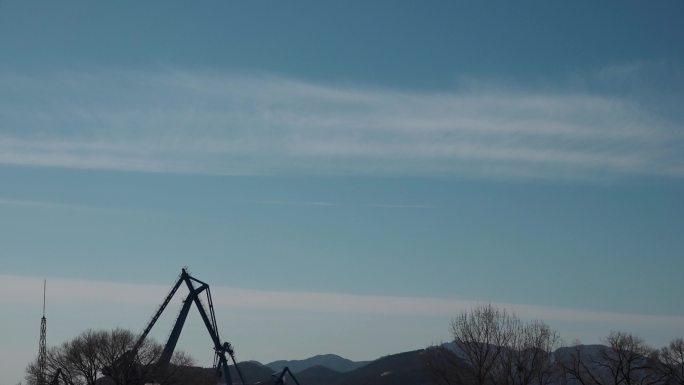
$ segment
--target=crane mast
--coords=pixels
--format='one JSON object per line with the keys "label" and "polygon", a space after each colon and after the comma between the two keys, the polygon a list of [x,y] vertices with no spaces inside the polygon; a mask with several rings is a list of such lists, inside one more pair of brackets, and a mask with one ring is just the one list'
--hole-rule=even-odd
{"label": "crane mast", "polygon": [[287,366],[285,367],[284,367],[280,374],[276,375],[273,376],[273,381],[274,385],[284,385],[285,383],[285,375],[288,374],[293,379],[296,384],[296,385],[300,385],[299,381],[297,379]]}
{"label": "crane mast", "polygon": [[[183,268],[177,280],[166,297],[148,323],[131,350],[125,353],[120,359],[120,365],[127,373],[131,370],[136,356],[147,336],[182,284],[186,285],[189,291],[184,301],[171,333],[156,364],[156,373],[165,372],[168,367],[183,327],[193,303],[194,303],[212,340],[215,354],[214,363],[217,370],[221,371],[226,385],[232,385],[227,354],[231,359],[240,378],[240,383],[245,384],[244,379],[236,361],[234,350],[229,342],[222,342],[219,335],[210,289],[208,284],[193,277]],[[208,305],[208,311],[203,304],[200,295],[205,292]],[[112,374],[111,368],[103,368],[103,372]]]}

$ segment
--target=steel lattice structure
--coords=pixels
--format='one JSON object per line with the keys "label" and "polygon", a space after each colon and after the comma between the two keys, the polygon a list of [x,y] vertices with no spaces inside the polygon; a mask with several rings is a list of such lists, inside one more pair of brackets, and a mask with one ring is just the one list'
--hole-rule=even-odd
{"label": "steel lattice structure", "polygon": [[39,344],[38,367],[39,370],[38,375],[38,385],[46,385],[45,379],[46,361],[47,356],[46,349],[46,328],[45,305],[46,281],[44,281],[44,294],[43,311],[43,315],[41,319],[40,338]]}

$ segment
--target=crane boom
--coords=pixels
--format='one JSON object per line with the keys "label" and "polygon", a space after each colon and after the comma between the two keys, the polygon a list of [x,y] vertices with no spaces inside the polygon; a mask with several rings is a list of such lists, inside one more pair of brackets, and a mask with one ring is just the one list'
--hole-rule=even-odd
{"label": "crane boom", "polygon": [[180,286],[183,281],[183,275],[186,274],[184,269],[182,269],[182,272],[177,281],[172,288],[167,296],[149,322],[147,326],[136,342],[134,346],[131,350],[134,357],[137,352],[153,327]]}
{"label": "crane boom", "polygon": [[187,297],[184,301],[182,308],[176,320],[176,322],[168,339],[158,363],[163,366],[168,365],[173,354],[174,350],[188,314],[193,303],[192,298],[192,293],[187,295]]}
{"label": "crane boom", "polygon": [[295,381],[296,385],[300,385],[300,384],[297,379],[287,366],[286,365],[278,376],[274,375],[274,385],[284,385],[285,381],[285,375],[288,374]]}
{"label": "crane boom", "polygon": [[[138,351],[149,333],[181,285],[185,283],[189,291],[181,309],[162,353],[156,364],[156,373],[164,372],[168,367],[183,327],[193,303],[196,305],[205,326],[212,340],[215,353],[215,365],[222,372],[226,385],[232,385],[226,353],[230,356],[242,384],[245,384],[241,371],[237,364],[232,346],[229,342],[221,342],[218,331],[209,285],[193,277],[183,268],[176,282],[139,337],[132,349],[126,352],[119,360],[119,366],[123,368],[125,372],[129,372],[133,364]],[[205,309],[200,296],[202,292],[206,293],[209,311]],[[103,372],[112,374],[111,368],[103,368]]]}

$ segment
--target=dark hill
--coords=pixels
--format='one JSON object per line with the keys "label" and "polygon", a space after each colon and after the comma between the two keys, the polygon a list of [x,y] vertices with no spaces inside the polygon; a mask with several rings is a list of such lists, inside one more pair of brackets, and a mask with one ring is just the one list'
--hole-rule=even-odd
{"label": "dark hill", "polygon": [[345,374],[339,372],[323,366],[318,365],[313,367],[307,368],[296,374],[297,379],[301,385],[331,385],[341,380]]}
{"label": "dark hill", "polygon": [[349,372],[368,364],[368,361],[352,361],[334,354],[326,354],[322,355],[318,355],[302,360],[285,360],[275,361],[265,365],[274,370],[275,371],[280,372],[284,367],[288,367],[293,373],[297,373],[308,368],[316,366],[323,366],[341,373]]}
{"label": "dark hill", "polygon": [[[245,383],[249,384],[253,384],[261,382],[266,382],[270,380],[273,370],[255,361],[246,361],[238,363],[240,371],[244,377]],[[232,364],[229,368],[230,373],[233,383],[239,383],[239,377],[233,365]]]}
{"label": "dark hill", "polygon": [[423,385],[432,383],[425,368],[423,353],[424,355],[424,350],[418,350],[386,356],[374,361],[367,365],[346,374],[336,385]]}

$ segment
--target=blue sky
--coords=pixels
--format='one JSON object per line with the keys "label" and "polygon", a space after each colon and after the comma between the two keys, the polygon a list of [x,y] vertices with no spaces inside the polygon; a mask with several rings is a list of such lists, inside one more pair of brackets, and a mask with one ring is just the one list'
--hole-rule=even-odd
{"label": "blue sky", "polygon": [[[16,383],[37,345],[42,277],[48,278],[48,344],[56,344],[90,327],[140,330],[182,266],[187,265],[219,295],[217,310],[224,338],[232,341],[242,359],[270,360],[333,352],[355,359],[369,359],[447,339],[449,318],[473,304],[491,302],[513,309],[523,317],[545,319],[569,341],[597,342],[614,328],[633,331],[657,346],[684,333],[684,301],[680,295],[684,245],[684,58],[681,2],[472,2],[224,2],[29,2],[0,2],[0,301],[3,307],[0,383]],[[179,345],[203,363],[210,361],[200,322],[192,320]],[[172,313],[155,336],[164,340],[173,319]]]}

